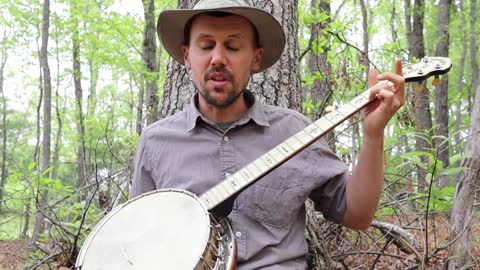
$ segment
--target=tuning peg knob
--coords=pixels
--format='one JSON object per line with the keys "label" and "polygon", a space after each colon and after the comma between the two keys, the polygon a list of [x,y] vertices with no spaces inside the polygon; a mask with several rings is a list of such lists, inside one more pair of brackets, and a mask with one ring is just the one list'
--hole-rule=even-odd
{"label": "tuning peg knob", "polygon": [[436,87],[440,86],[441,84],[441,78],[440,80],[439,76],[435,76],[433,80],[432,81],[432,85]]}

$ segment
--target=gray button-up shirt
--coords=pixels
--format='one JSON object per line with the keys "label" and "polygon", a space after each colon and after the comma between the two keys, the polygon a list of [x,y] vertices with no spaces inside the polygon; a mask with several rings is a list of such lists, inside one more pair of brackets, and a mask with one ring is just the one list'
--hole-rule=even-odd
{"label": "gray button-up shirt", "polygon": [[[184,189],[199,195],[304,128],[310,123],[309,119],[295,111],[278,107],[259,104],[248,90],[245,94],[246,99],[251,105],[247,113],[224,132],[219,129],[199,112],[195,105],[196,95],[185,110],[148,126],[142,133],[138,147],[135,166],[135,171],[129,196],[134,197],[151,190],[170,188]],[[347,178],[347,166],[328,147],[324,140],[321,139],[243,191],[235,200],[232,211],[228,218],[233,228],[238,250],[238,269],[305,269],[307,248],[304,232],[306,220],[304,202],[309,197],[313,199],[326,218],[338,223],[342,221],[346,206],[345,189]]]}

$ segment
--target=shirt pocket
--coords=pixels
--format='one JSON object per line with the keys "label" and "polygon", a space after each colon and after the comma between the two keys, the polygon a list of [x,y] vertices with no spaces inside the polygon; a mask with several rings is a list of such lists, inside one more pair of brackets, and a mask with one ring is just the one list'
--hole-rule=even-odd
{"label": "shirt pocket", "polygon": [[249,215],[255,220],[263,224],[278,228],[287,227],[295,222],[298,214],[308,196],[308,192],[304,186],[300,184],[295,176],[289,168],[280,168],[275,170],[261,179],[256,183],[252,185],[252,189],[249,203]]}

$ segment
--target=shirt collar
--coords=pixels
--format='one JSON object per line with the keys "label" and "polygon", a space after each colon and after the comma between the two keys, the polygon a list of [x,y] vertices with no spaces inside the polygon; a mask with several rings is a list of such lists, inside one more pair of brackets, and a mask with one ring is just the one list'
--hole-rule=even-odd
{"label": "shirt collar", "polygon": [[[269,127],[270,125],[268,120],[268,116],[265,110],[264,105],[256,101],[254,94],[251,91],[247,90],[244,93],[244,97],[246,101],[249,105],[249,109],[239,120],[234,123],[234,125],[242,125],[247,123],[251,120],[255,123],[260,126]],[[215,124],[209,120],[199,111],[197,107],[198,103],[198,92],[192,97],[187,109],[187,131],[191,131],[196,127],[200,120],[211,125]]]}

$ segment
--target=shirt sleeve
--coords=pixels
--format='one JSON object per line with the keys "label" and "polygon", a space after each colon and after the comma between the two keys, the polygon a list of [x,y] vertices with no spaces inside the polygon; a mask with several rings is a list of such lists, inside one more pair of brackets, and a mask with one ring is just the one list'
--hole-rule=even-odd
{"label": "shirt sleeve", "polygon": [[147,137],[145,132],[140,136],[140,140],[138,144],[135,160],[134,167],[134,171],[129,192],[129,199],[136,197],[146,192],[151,191],[156,189],[155,183],[153,178],[151,174],[151,169],[150,160],[148,156]]}
{"label": "shirt sleeve", "polygon": [[321,211],[325,218],[341,225],[346,208],[346,186],[349,176],[348,169],[345,163],[334,153],[330,149],[324,139],[321,139],[314,144],[311,150],[308,154],[309,164],[309,172],[310,176],[314,182],[314,188],[310,194],[310,198],[314,201],[316,210]]}

